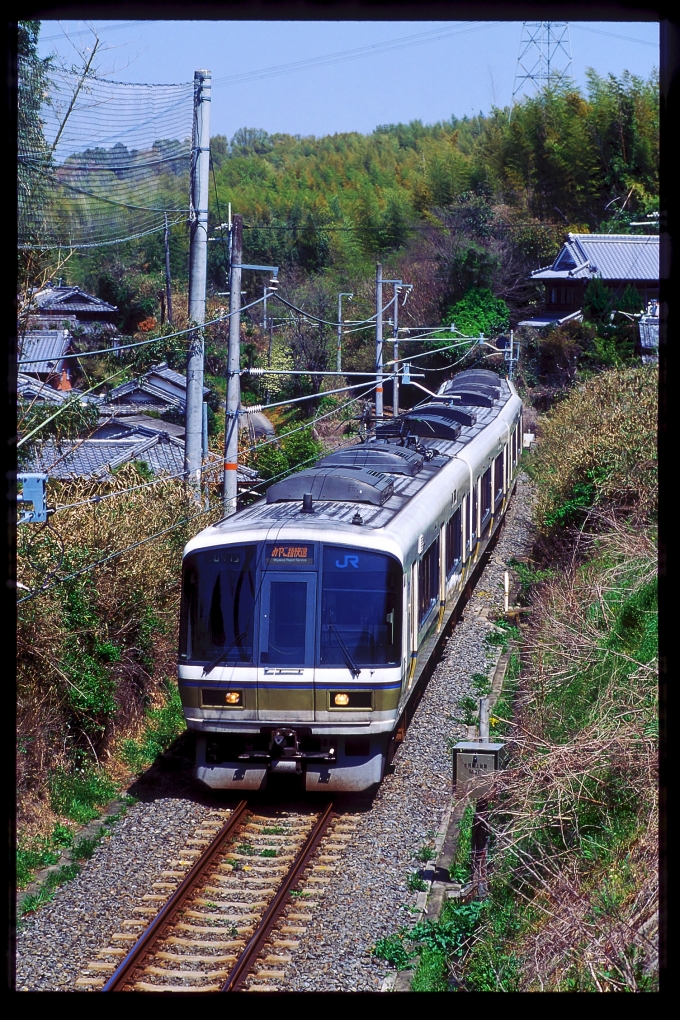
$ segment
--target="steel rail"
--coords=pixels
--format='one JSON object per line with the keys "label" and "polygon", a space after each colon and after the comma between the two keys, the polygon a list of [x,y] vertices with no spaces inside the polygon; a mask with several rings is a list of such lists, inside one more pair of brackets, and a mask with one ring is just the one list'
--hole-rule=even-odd
{"label": "steel rail", "polygon": [[247,801],[242,800],[237,805],[225,824],[219,831],[209,846],[188,872],[176,890],[139,939],[104,986],[101,991],[121,991],[139,965],[142,958],[161,934],[164,926],[176,912],[188,894],[192,892],[200,878],[222,849],[224,843],[241,821],[248,807]]}
{"label": "steel rail", "polygon": [[264,943],[278,919],[290,890],[297,881],[316,849],[331,819],[333,805],[332,801],[327,804],[298,854],[286,877],[238,959],[233,969],[221,990],[223,992],[237,991],[243,983],[256,960]]}

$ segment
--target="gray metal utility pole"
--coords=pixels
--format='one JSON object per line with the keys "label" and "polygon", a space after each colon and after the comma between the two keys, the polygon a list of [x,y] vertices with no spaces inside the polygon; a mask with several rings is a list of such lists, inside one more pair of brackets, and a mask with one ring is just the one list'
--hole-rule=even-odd
{"label": "gray metal utility pole", "polygon": [[237,482],[240,393],[240,317],[241,295],[242,253],[242,217],[234,214],[231,230],[229,294],[229,309],[230,313],[227,370],[224,473],[223,492],[225,517],[235,513],[237,509]]}
{"label": "gray metal utility pole", "polygon": [[172,325],[173,321],[172,296],[171,289],[170,255],[169,244],[169,231],[167,213],[165,215],[164,243],[165,251],[165,271],[166,293],[167,316],[169,325]]}
{"label": "gray metal utility pole", "polygon": [[[189,289],[189,320],[200,326],[205,322],[207,263],[210,109],[211,87],[211,71],[197,70],[194,76],[194,116],[192,158],[191,202],[192,210],[190,242]],[[187,377],[185,435],[185,469],[187,482],[195,487],[200,498],[202,457],[202,420],[204,353],[203,329],[197,329],[191,336],[187,364]]]}
{"label": "gray metal utility pole", "polygon": [[399,354],[398,345],[398,321],[399,299],[401,288],[400,284],[395,284],[393,320],[393,357],[394,361],[393,370],[393,417],[397,417],[399,412],[399,378],[398,374],[399,370],[398,358]]}
{"label": "gray metal utility pole", "polygon": [[382,315],[382,265],[377,263],[376,272],[376,372],[375,411],[376,420],[381,419],[383,415],[383,335],[382,328],[383,324]]}
{"label": "gray metal utility pole", "polygon": [[353,300],[353,293],[345,292],[338,293],[338,315],[337,338],[337,371],[341,372],[342,333],[342,298],[346,296],[349,300]]}

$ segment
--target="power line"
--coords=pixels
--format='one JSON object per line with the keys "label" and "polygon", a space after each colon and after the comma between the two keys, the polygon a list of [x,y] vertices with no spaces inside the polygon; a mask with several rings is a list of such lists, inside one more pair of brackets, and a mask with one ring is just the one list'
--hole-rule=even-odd
{"label": "power line", "polygon": [[97,504],[104,500],[119,496],[155,485],[161,484],[168,481],[184,477],[185,471],[180,473],[169,475],[162,475],[148,482],[121,490],[117,490],[71,504],[61,505],[54,508],[55,513],[74,508],[94,503]]}
{"label": "power line", "polygon": [[[66,35],[67,38],[78,36],[94,34],[92,29],[84,29],[86,30],[70,31],[63,30],[62,34],[50,36],[39,36],[39,42],[62,41]],[[112,25],[100,26],[96,27],[95,34],[132,27],[139,25],[153,24],[153,22],[145,20],[143,21],[133,21],[120,23]]]}
{"label": "power line", "polygon": [[[97,350],[63,355],[59,360],[64,360],[72,358],[80,358],[103,354],[116,354],[122,351],[176,338],[196,331],[200,327],[192,326],[173,333],[125,345]],[[226,313],[221,316],[202,324],[200,329],[229,319],[233,313]],[[19,366],[27,364],[50,362],[55,360],[53,355],[51,358],[36,359],[32,357],[28,360],[18,362]],[[262,302],[265,298],[259,298],[239,310],[243,311]]]}
{"label": "power line", "polygon": [[658,42],[653,42],[623,35],[583,25],[579,23],[572,22],[570,27],[583,31],[610,37],[652,47],[658,50],[659,46]]}
{"label": "power line", "polygon": [[452,35],[465,34],[496,26],[500,22],[486,23],[459,23],[448,28],[440,28],[416,34],[352,49],[323,55],[289,63],[246,72],[221,78],[213,79],[213,86],[232,86],[251,81],[314,68],[374,54],[446,38]]}
{"label": "power line", "polygon": [[[223,508],[223,499],[218,502],[156,533],[111,554],[68,575],[17,600],[17,605],[29,600],[57,586],[84,574],[120,556],[169,533],[177,528],[219,508]],[[317,459],[317,454],[268,479],[264,479],[252,488],[258,488],[262,485],[268,484],[310,462]],[[335,408],[332,413],[336,413],[342,408]]]}
{"label": "power line", "polygon": [[[60,360],[86,357],[105,354],[117,355],[119,352],[176,338],[196,331],[197,327],[193,326],[173,333],[129,344],[90,351],[62,355]],[[301,309],[289,302],[280,295],[269,292],[268,299],[275,297],[302,315],[328,325],[337,326],[338,324],[321,319]],[[203,323],[201,329],[227,320],[235,313],[230,312]],[[18,361],[18,365],[46,363],[54,360],[54,356],[48,358],[38,359],[32,357],[23,361]],[[247,310],[263,302],[265,298],[261,297],[240,308],[239,313]],[[375,320],[375,315],[363,321],[368,324]],[[391,302],[382,310],[385,311]]]}
{"label": "power line", "polygon": [[36,591],[17,600],[17,605],[47,591],[56,586],[73,579],[114,559],[172,531],[185,524],[216,509],[216,506],[211,506],[162,530],[123,549],[115,552]]}

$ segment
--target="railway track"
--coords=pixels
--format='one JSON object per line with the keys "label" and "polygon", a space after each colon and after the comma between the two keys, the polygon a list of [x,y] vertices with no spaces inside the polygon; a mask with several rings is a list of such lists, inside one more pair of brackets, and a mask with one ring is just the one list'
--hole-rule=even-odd
{"label": "railway track", "polygon": [[[223,812],[202,823],[182,855],[143,898],[144,904],[134,909],[138,916],[122,925],[125,930],[114,935],[110,947],[101,950],[75,985],[108,991],[199,991],[276,990],[320,895],[338,864],[352,828],[333,812],[332,801],[316,812],[277,812],[258,809],[241,800],[225,820]],[[178,870],[188,859],[194,862],[186,873]],[[323,839],[326,845],[318,859],[312,862]]]}

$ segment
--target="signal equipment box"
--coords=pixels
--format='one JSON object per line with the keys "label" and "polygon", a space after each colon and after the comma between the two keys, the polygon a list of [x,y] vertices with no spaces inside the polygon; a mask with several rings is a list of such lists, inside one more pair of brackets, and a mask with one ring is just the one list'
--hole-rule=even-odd
{"label": "signal equipment box", "polygon": [[506,745],[502,743],[497,743],[485,741],[460,741],[453,747],[453,783],[455,787],[473,780],[478,780],[504,768],[508,757]]}

